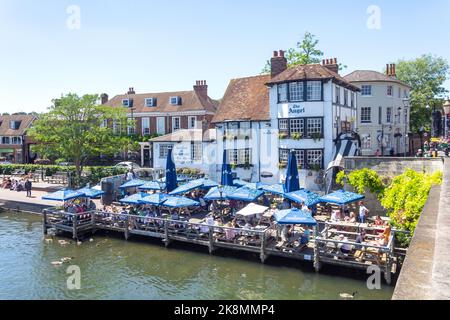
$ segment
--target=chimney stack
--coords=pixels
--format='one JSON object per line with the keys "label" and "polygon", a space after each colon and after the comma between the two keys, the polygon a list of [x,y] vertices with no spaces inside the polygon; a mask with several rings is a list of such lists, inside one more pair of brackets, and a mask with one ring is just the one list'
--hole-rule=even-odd
{"label": "chimney stack", "polygon": [[326,59],[322,60],[322,65],[331,71],[336,73],[339,74],[339,66],[337,62],[337,58],[334,58],[330,59]]}
{"label": "chimney stack", "polygon": [[133,87],[130,87],[127,93],[129,95],[134,95],[135,93],[135,91]]}
{"label": "chimney stack", "polygon": [[108,95],[106,93],[102,93],[100,97],[101,97],[101,104],[103,105],[107,103],[109,99]]}
{"label": "chimney stack", "polygon": [[387,64],[386,67],[386,75],[390,77],[396,78],[396,65],[394,64]]}
{"label": "chimney stack", "polygon": [[275,51],[273,52],[273,56],[271,59],[271,77],[273,78],[283,72],[287,69],[287,60],[285,57],[285,52],[282,50],[278,51],[280,52]]}
{"label": "chimney stack", "polygon": [[205,100],[208,96],[208,86],[206,80],[197,80],[196,83],[193,88],[196,93],[201,97],[205,98]]}

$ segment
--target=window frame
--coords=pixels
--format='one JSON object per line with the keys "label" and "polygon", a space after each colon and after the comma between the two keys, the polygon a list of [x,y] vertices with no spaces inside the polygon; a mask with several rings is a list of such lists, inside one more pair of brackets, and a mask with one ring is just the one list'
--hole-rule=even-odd
{"label": "window frame", "polygon": [[[181,130],[181,117],[172,117],[172,132],[177,132],[175,131]],[[175,125],[176,121],[174,120],[178,120],[179,126],[179,128],[177,129],[175,129]]]}
{"label": "window frame", "polygon": [[159,145],[159,159],[166,159],[168,155],[168,151],[169,149],[173,149],[173,144],[164,143]]}
{"label": "window frame", "polygon": [[[197,117],[195,116],[188,116],[188,129],[196,129],[197,125]],[[194,123],[193,127],[191,124],[191,120],[194,119]]]}
{"label": "window frame", "polygon": [[[144,117],[142,118],[141,119],[141,126],[142,136],[150,135],[151,131],[150,130],[150,118],[148,117]],[[145,129],[147,129],[145,125],[144,127],[144,122],[148,122],[148,133],[146,133]]]}
{"label": "window frame", "polygon": [[[369,97],[372,96],[372,85],[362,85],[361,88],[361,96]],[[369,94],[365,94],[365,89],[369,89],[370,93]]]}
{"label": "window frame", "polygon": [[[372,108],[370,107],[361,107],[360,116],[360,123],[372,123]],[[369,110],[368,114],[369,118],[368,120],[363,120],[363,110]]]}
{"label": "window frame", "polygon": [[[321,159],[319,164],[320,170],[324,170],[324,149],[322,148],[279,148],[279,163],[287,165],[288,161],[289,155],[292,151],[296,152],[297,164],[301,169],[310,170],[313,164],[308,163],[308,152],[321,152]],[[288,157],[284,161],[285,156]],[[300,153],[303,156],[299,156]]]}

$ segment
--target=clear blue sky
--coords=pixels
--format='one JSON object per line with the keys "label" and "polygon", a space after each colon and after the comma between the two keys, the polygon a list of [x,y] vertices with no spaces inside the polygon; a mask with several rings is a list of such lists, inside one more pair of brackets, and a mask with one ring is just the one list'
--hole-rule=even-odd
{"label": "clear blue sky", "polygon": [[[299,0],[272,1],[260,0],[172,0],[168,1],[120,0],[0,0],[0,112],[43,111],[51,104],[51,99],[68,92],[85,93],[107,93],[111,96],[125,92],[131,85],[139,92],[190,90],[196,80],[207,80],[211,96],[218,99],[222,96],[230,79],[258,74],[274,50],[292,48],[307,29],[320,39],[319,47],[325,52],[325,58],[335,57],[349,67],[343,73],[348,73],[356,69],[372,69],[381,71],[387,63],[403,58],[413,58],[425,53],[432,53],[450,59],[450,43],[448,33],[450,22],[450,0],[423,1],[403,0],[390,1],[378,0],[303,1]],[[381,29],[375,30],[367,28],[367,7],[377,5],[381,10]],[[69,15],[66,11],[69,5],[78,5],[81,11],[80,30],[70,30],[66,23]],[[445,85],[450,90],[450,82]]]}

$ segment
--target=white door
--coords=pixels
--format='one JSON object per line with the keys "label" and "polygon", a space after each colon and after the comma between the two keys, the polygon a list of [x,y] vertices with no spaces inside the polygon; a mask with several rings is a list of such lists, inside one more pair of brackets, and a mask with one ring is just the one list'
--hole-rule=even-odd
{"label": "white door", "polygon": [[165,117],[158,117],[157,120],[157,133],[160,134],[165,134]]}

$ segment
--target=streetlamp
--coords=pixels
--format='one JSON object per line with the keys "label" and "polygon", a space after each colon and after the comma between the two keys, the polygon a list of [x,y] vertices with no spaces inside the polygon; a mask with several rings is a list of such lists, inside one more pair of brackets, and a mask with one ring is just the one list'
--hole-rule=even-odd
{"label": "streetlamp", "polygon": [[406,157],[407,151],[407,150],[410,151],[407,149],[408,127],[408,115],[409,101],[411,101],[407,98],[402,99],[404,107],[405,113],[405,129],[404,144],[405,150],[404,157]]}
{"label": "streetlamp", "polygon": [[445,125],[444,131],[445,139],[448,139],[448,117],[450,114],[450,100],[446,100],[446,101],[443,106],[444,114],[444,127]]}

